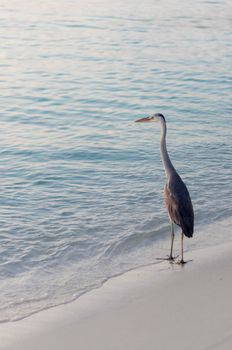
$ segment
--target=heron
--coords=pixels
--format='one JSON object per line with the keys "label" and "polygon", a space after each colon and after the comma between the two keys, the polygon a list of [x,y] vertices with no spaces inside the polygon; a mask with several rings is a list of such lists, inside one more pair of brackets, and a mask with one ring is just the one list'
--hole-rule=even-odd
{"label": "heron", "polygon": [[194,226],[194,214],[193,207],[188,189],[178,173],[174,167],[169,157],[166,144],[166,138],[167,130],[166,121],[164,115],[160,113],[156,113],[151,116],[139,119],[135,121],[140,123],[155,122],[160,122],[161,128],[160,148],[162,161],[164,166],[167,182],[164,188],[164,203],[167,208],[171,226],[171,246],[170,253],[167,260],[172,261],[174,260],[173,253],[173,245],[175,236],[174,229],[174,224],[178,225],[181,229],[181,258],[179,262],[180,264],[184,264],[187,262],[184,259],[184,250],[183,246],[184,236],[189,238],[193,236]]}

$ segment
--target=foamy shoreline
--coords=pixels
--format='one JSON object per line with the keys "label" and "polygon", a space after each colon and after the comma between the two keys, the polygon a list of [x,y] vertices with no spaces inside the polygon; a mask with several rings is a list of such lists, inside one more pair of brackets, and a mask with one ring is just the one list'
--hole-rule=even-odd
{"label": "foamy shoreline", "polygon": [[134,270],[109,280],[103,286],[84,295],[75,302],[46,310],[25,319],[17,322],[0,325],[0,349],[13,350],[60,349],[103,350],[126,349],[165,350],[170,348],[187,350],[194,349],[203,350],[212,349],[228,350],[232,348],[232,305],[231,301],[232,281],[231,273],[232,259],[232,243],[186,252],[186,259],[194,260],[184,266],[172,265],[166,261]]}

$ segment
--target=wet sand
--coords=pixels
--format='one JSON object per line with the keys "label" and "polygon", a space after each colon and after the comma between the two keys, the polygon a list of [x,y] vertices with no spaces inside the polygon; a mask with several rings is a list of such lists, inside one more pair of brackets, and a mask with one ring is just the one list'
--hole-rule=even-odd
{"label": "wet sand", "polygon": [[232,348],[232,304],[231,300],[232,290],[232,244],[225,244],[215,247],[207,248],[186,253],[186,259],[191,260],[184,266],[169,263],[165,261],[131,271],[107,281],[103,286],[84,295],[72,303],[43,311],[21,321],[0,325],[0,331],[1,349],[14,350],[35,350],[39,349],[48,350],[54,349],[59,350],[73,349],[88,350],[142,350],[166,349],[191,350],[228,350]]}

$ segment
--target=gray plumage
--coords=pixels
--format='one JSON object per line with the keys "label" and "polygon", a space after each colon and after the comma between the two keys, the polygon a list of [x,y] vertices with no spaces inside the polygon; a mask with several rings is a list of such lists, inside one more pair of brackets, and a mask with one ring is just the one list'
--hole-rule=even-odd
{"label": "gray plumage", "polygon": [[166,135],[167,131],[166,124],[166,120],[162,114],[158,113],[146,118],[139,119],[135,122],[148,122],[159,121],[161,125],[161,138],[160,143],[161,155],[167,179],[167,182],[164,189],[164,198],[166,207],[168,211],[171,224],[171,247],[170,254],[167,260],[173,260],[174,224],[180,226],[182,230],[181,241],[181,258],[180,263],[185,263],[183,256],[183,236],[189,237],[193,237],[194,225],[194,213],[192,204],[190,196],[188,190],[186,186],[174,167],[170,159],[167,151],[166,142]]}
{"label": "gray plumage", "polygon": [[165,204],[168,210],[169,216],[176,225],[180,226],[185,236],[189,238],[193,236],[194,224],[194,215],[193,208],[188,190],[186,186],[178,174],[174,172],[170,177],[167,184],[165,185],[164,194],[165,200]]}

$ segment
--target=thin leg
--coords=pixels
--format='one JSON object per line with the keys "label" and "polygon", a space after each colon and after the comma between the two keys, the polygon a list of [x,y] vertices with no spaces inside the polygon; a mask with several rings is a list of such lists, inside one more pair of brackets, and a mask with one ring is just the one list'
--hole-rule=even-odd
{"label": "thin leg", "polygon": [[167,260],[172,262],[179,256],[174,257],[173,254],[173,247],[175,235],[174,232],[174,224],[170,219],[171,229],[171,246],[170,253],[167,257],[163,258],[157,258],[157,260]]}
{"label": "thin leg", "polygon": [[171,247],[170,251],[169,260],[173,260],[174,259],[173,256],[173,246],[175,234],[174,233],[174,225],[172,221],[171,222]]}
{"label": "thin leg", "polygon": [[171,246],[170,253],[167,257],[163,258],[156,258],[156,260],[167,260],[172,262],[179,256],[175,256],[174,258],[173,253],[173,247],[175,235],[174,232],[174,224],[170,219],[171,227]]}
{"label": "thin leg", "polygon": [[180,262],[181,264],[185,264],[185,262],[183,258],[183,251],[184,253],[183,246],[184,234],[182,230],[181,237],[181,258]]}
{"label": "thin leg", "polygon": [[183,257],[184,250],[183,248],[184,234],[182,231],[181,238],[181,260],[178,261],[178,265],[179,264],[183,265],[190,261],[193,261],[191,260],[185,261]]}

